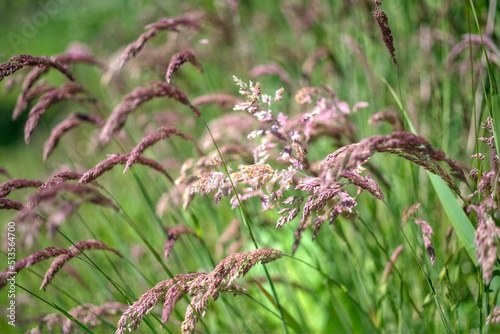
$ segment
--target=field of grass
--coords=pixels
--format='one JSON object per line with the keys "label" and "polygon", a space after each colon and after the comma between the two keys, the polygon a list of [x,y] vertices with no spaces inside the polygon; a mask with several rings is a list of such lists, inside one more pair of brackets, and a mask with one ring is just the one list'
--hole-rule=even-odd
{"label": "field of grass", "polygon": [[498,174],[500,33],[498,1],[371,1],[367,0],[255,1],[107,1],[25,0],[1,3],[0,72],[0,332],[15,333],[77,332],[206,333],[500,332],[500,311],[497,245],[500,229]]}

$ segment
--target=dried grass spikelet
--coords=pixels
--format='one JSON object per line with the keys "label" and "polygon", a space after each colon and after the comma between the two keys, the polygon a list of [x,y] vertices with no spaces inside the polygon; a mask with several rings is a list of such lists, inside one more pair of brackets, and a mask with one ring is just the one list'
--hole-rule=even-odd
{"label": "dried grass spikelet", "polygon": [[433,234],[433,230],[430,224],[426,221],[422,219],[414,217],[417,211],[421,207],[421,203],[416,202],[408,208],[406,207],[404,208],[401,220],[403,224],[407,222],[413,215],[415,224],[420,226],[424,243],[431,265],[434,265],[435,261],[435,250],[432,244],[431,239]]}
{"label": "dried grass spikelet", "polygon": [[145,27],[146,31],[139,36],[137,40],[129,44],[122,53],[119,69],[130,59],[136,56],[142,49],[146,43],[148,41],[158,34],[161,30],[178,31],[177,28],[182,25],[199,29],[203,14],[197,13],[193,13],[173,18],[163,18],[154,23],[150,24]]}
{"label": "dried grass spikelet", "polygon": [[175,135],[186,140],[194,141],[191,136],[183,133],[175,127],[167,126],[162,126],[156,130],[151,134],[144,137],[138,145],[133,149],[128,158],[125,166],[124,173],[128,171],[132,165],[133,165],[146,149],[158,142],[164,139]]}
{"label": "dried grass spikelet", "polygon": [[18,178],[19,179],[14,179],[0,183],[0,198],[6,197],[10,192],[17,189],[39,187],[44,182],[37,180],[30,180]]}
{"label": "dried grass spikelet", "polygon": [[384,269],[381,280],[381,284],[383,284],[387,283],[389,277],[393,270],[395,266],[395,263],[399,257],[403,250],[403,245],[399,245],[393,252],[389,260]]}
{"label": "dried grass spikelet", "polygon": [[416,218],[414,220],[415,224],[419,225],[421,229],[424,243],[424,245],[428,254],[431,264],[432,265],[434,265],[436,256],[435,255],[435,250],[433,244],[432,246],[431,238],[433,234],[434,233],[432,228],[428,222],[422,219]]}
{"label": "dried grass spikelet", "polygon": [[248,73],[249,77],[254,78],[264,75],[277,75],[279,78],[287,87],[290,91],[293,85],[289,75],[285,69],[279,65],[275,63],[271,63],[263,65],[258,65],[252,68]]}
{"label": "dried grass spikelet", "polygon": [[71,82],[64,84],[61,88],[57,88],[53,89],[42,95],[37,103],[33,107],[30,111],[27,122],[26,121],[24,132],[24,136],[26,143],[29,143],[33,132],[38,124],[41,117],[51,105],[63,100],[74,99],[78,98],[84,91],[83,87],[78,84]]}
{"label": "dried grass spikelet", "polygon": [[397,59],[396,59],[392,33],[388,22],[388,18],[385,13],[380,7],[382,3],[380,0],[373,0],[375,5],[375,9],[373,15],[382,34],[382,38],[385,45],[390,54],[394,67],[398,67]]}
{"label": "dried grass spikelet", "polygon": [[118,322],[116,334],[120,334],[137,329],[145,315],[151,312],[155,305],[163,301],[162,322],[167,322],[176,304],[186,293],[192,297],[190,305],[188,305],[181,328],[182,333],[193,333],[200,317],[204,315],[207,309],[209,300],[217,300],[221,292],[243,293],[243,290],[233,283],[237,278],[245,276],[250,269],[259,263],[265,264],[280,258],[285,254],[277,250],[266,248],[242,253],[235,253],[225,258],[209,274],[199,273],[177,275],[170,279],[161,282],[145,293],[132,305],[127,309]]}
{"label": "dried grass spikelet", "polygon": [[385,122],[389,123],[392,127],[393,131],[403,131],[404,127],[403,123],[398,115],[391,109],[386,110],[380,111],[376,113],[369,118],[369,124],[375,124]]}
{"label": "dried grass spikelet", "polygon": [[40,216],[32,212],[20,202],[16,201],[6,198],[0,198],[0,210],[13,210],[21,212],[23,216],[27,217],[29,216],[38,221],[40,221],[45,220]]}
{"label": "dried grass spikelet", "polygon": [[[76,320],[90,329],[101,325],[102,320],[123,312],[127,309],[128,305],[117,302],[107,302],[101,305],[86,304],[80,305],[68,311],[69,314]],[[53,313],[45,316],[40,319],[38,326],[27,332],[31,334],[40,333],[45,326],[50,333],[57,331],[56,326],[60,326],[62,334],[68,334],[77,332],[76,322],[59,313]]]}
{"label": "dried grass spikelet", "polygon": [[45,275],[42,283],[40,287],[41,290],[46,288],[50,283],[59,270],[71,259],[76,257],[86,250],[106,250],[114,253],[120,257],[122,257],[121,253],[117,250],[106,245],[100,241],[94,240],[87,240],[85,241],[78,242],[68,248],[68,252],[60,255],[53,261],[50,267],[47,271]]}
{"label": "dried grass spikelet", "polygon": [[384,202],[384,195],[381,189],[377,183],[369,176],[364,177],[357,173],[351,170],[345,170],[341,172],[341,176],[349,180],[350,183],[356,186],[361,189],[368,191],[370,193],[376,198]]}
{"label": "dried grass spikelet", "polygon": [[189,62],[201,72],[203,71],[201,64],[197,61],[196,56],[193,51],[189,50],[184,50],[180,52],[173,55],[169,63],[165,78],[166,82],[170,83],[173,73],[179,69],[184,63]]}
{"label": "dried grass spikelet", "polygon": [[0,210],[13,210],[20,211],[24,209],[24,205],[21,203],[17,201],[12,200],[7,198],[0,198]]}
{"label": "dried grass spikelet", "polygon": [[[101,175],[110,170],[117,164],[125,164],[128,160],[131,154],[109,154],[108,157],[100,162],[94,167],[83,174],[79,181],[81,183],[85,184],[95,180]],[[164,175],[172,182],[174,182],[174,180],[160,163],[152,159],[147,158],[142,156],[138,156],[135,162],[147,166],[159,172]]]}
{"label": "dried grass spikelet", "polygon": [[264,248],[246,252],[232,254],[221,261],[212,272],[204,276],[200,276],[193,280],[189,287],[188,291],[193,297],[190,304],[187,308],[185,318],[181,326],[182,333],[194,333],[195,327],[199,320],[199,316],[204,316],[210,299],[217,300],[219,296],[220,292],[228,291],[233,285],[235,280],[246,275],[250,269],[259,263],[265,264],[281,258],[284,254],[280,251],[268,248]]}
{"label": "dried grass spikelet", "polygon": [[79,255],[83,252],[81,251],[98,249],[99,250],[108,250],[120,256],[122,255],[116,250],[97,240],[88,240],[75,243],[75,244],[67,249],[61,248],[48,247],[42,251],[38,251],[33,253],[27,257],[16,261],[15,265],[11,268],[8,268],[4,271],[0,273],[0,289],[6,285],[9,279],[18,274],[21,270],[47,259],[54,257],[58,257],[52,264],[45,276],[41,288],[42,290],[49,283],[60,268],[69,260]]}
{"label": "dried grass spikelet", "polygon": [[95,125],[101,128],[104,124],[104,120],[98,116],[94,116],[85,114],[77,113],[72,113],[64,120],[52,129],[51,133],[44,145],[43,160],[47,160],[48,157],[53,151],[56,147],[58,143],[60,138],[66,133],[72,129],[80,125],[82,120]]}
{"label": "dried grass spikelet", "polygon": [[182,235],[186,234],[191,235],[197,238],[198,238],[197,234],[190,228],[186,226],[180,225],[178,226],[174,226],[176,227],[166,229],[167,233],[167,240],[164,247],[164,258],[168,258],[176,240]]}
{"label": "dried grass spikelet", "polygon": [[258,164],[246,165],[239,165],[238,167],[239,171],[229,174],[234,183],[240,183],[244,182],[250,184],[256,188],[262,188],[263,184],[272,179],[276,171],[268,164],[264,164],[256,163]]}
{"label": "dried grass spikelet", "polygon": [[500,235],[500,228],[496,226],[496,224],[491,215],[490,212],[498,210],[496,203],[492,198],[487,198],[478,205],[468,205],[468,212],[476,211],[478,224],[476,228],[475,237],[475,243],[477,260],[482,269],[483,278],[487,284],[490,282],[493,276],[493,272],[495,265],[497,262],[497,242]]}
{"label": "dried grass spikelet", "polygon": [[10,177],[10,175],[8,171],[5,167],[0,166],[0,174],[1,174],[7,177]]}
{"label": "dried grass spikelet", "polygon": [[170,315],[174,307],[176,302],[180,300],[187,290],[187,285],[197,277],[206,274],[200,273],[192,273],[190,274],[182,274],[176,275],[171,279],[159,282],[151,289],[146,292],[123,313],[117,325],[117,329],[116,334],[122,334],[126,332],[130,332],[138,328],[144,316],[150,313],[157,304],[164,301],[164,306],[162,320],[164,322],[168,321]]}
{"label": "dried grass spikelet", "polygon": [[169,97],[187,106],[189,106],[196,116],[200,116],[199,110],[191,104],[186,94],[176,87],[165,82],[152,82],[149,86],[136,88],[124,98],[122,102],[115,108],[106,122],[99,136],[99,140],[102,145],[108,143],[111,139],[124,125],[127,119],[128,115],[144,103],[152,99],[162,97]]}
{"label": "dried grass spikelet", "polygon": [[58,61],[53,57],[39,56],[35,56],[27,54],[23,54],[12,57],[8,62],[0,64],[0,80],[7,76],[11,75],[17,71],[25,67],[51,67],[56,69],[66,76],[71,81],[75,80],[74,76],[71,73],[64,64]]}
{"label": "dried grass spikelet", "polygon": [[223,108],[232,109],[235,105],[244,101],[242,99],[233,95],[221,93],[213,93],[215,94],[210,94],[199,96],[192,100],[192,104],[196,106],[215,104]]}

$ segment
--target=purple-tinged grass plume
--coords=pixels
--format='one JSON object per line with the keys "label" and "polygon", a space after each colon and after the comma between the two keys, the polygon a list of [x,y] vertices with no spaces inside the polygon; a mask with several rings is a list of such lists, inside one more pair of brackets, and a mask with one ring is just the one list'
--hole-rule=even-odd
{"label": "purple-tinged grass plume", "polygon": [[[94,167],[83,174],[79,181],[80,183],[85,184],[96,180],[99,176],[112,169],[115,165],[120,164],[125,164],[128,160],[131,154],[109,154],[108,157],[100,162]],[[162,165],[158,162],[152,159],[147,158],[142,156],[138,156],[135,160],[135,162],[149,167],[164,175],[172,182],[174,182],[173,178],[170,175]]]}
{"label": "purple-tinged grass plume", "polygon": [[137,329],[145,315],[151,312],[155,305],[163,301],[162,323],[168,321],[169,317],[178,301],[186,294],[192,297],[185,314],[185,318],[181,326],[182,333],[193,333],[200,317],[204,315],[207,309],[209,300],[217,300],[221,292],[243,293],[243,290],[234,283],[237,278],[245,276],[250,269],[259,263],[265,264],[280,258],[285,254],[277,250],[265,248],[246,252],[233,254],[223,259],[209,274],[197,273],[176,275],[171,279],[163,281],[145,293],[123,314],[118,323],[116,334],[120,334]]}
{"label": "purple-tinged grass plume", "polygon": [[173,73],[179,69],[184,63],[189,62],[201,72],[203,71],[201,64],[197,61],[196,56],[193,51],[189,50],[184,50],[180,52],[173,55],[169,63],[168,68],[166,72],[165,79],[167,83],[170,83]]}
{"label": "purple-tinged grass plume", "polygon": [[172,136],[177,136],[186,140],[194,141],[191,136],[183,133],[174,127],[168,126],[162,126],[155,131],[151,134],[144,137],[138,145],[133,149],[128,158],[126,164],[125,168],[124,173],[128,171],[132,165],[136,162],[145,150],[159,141]]}
{"label": "purple-tinged grass plume", "polygon": [[33,253],[27,257],[17,260],[13,268],[8,268],[4,271],[0,273],[0,289],[6,285],[9,279],[18,274],[22,270],[52,257],[58,257],[52,264],[45,276],[41,288],[42,290],[48,284],[63,265],[69,260],[80,255],[83,251],[96,249],[99,250],[105,250],[110,251],[120,256],[122,255],[116,250],[97,240],[88,240],[75,243],[75,244],[67,249],[63,248],[48,247],[42,251],[38,251]]}
{"label": "purple-tinged grass plume", "polygon": [[94,116],[85,114],[77,113],[71,113],[68,117],[53,128],[49,137],[44,145],[43,160],[46,160],[56,147],[61,137],[72,129],[80,125],[82,121],[101,127],[104,125],[104,120],[98,116]]}
{"label": "purple-tinged grass plume", "polygon": [[165,82],[154,82],[145,87],[139,87],[135,89],[125,97],[121,103],[115,108],[106,122],[99,136],[99,140],[102,145],[107,144],[115,134],[122,129],[126,122],[128,115],[144,103],[152,99],[162,97],[169,97],[191,108],[195,115],[200,116],[199,110],[191,104],[186,94],[176,87]]}

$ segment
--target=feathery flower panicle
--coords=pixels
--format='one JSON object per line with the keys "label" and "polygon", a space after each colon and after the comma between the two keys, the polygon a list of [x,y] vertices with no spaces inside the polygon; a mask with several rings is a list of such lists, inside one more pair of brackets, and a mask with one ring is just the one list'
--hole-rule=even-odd
{"label": "feathery flower panicle", "polygon": [[85,93],[83,87],[76,83],[70,82],[64,84],[61,88],[57,88],[53,89],[42,95],[37,103],[33,107],[30,111],[27,122],[26,121],[24,132],[24,137],[27,144],[30,140],[33,132],[38,124],[40,119],[49,107],[54,104],[61,101],[71,99],[78,99],[81,93]]}
{"label": "feathery flower panicle", "polygon": [[86,250],[106,250],[114,253],[120,257],[122,257],[121,253],[115,249],[110,247],[106,245],[100,241],[94,240],[87,240],[85,241],[77,242],[76,244],[69,247],[67,253],[61,254],[53,261],[50,267],[47,271],[45,275],[42,283],[40,287],[41,290],[46,288],[50,283],[59,270],[71,259],[76,257]]}
{"label": "feathery flower panicle", "polygon": [[17,71],[25,67],[51,67],[56,69],[66,76],[69,80],[74,81],[75,79],[74,77],[64,64],[58,61],[53,57],[39,56],[35,56],[27,54],[23,54],[16,56],[12,57],[9,61],[0,65],[0,80],[7,76],[11,75]]}
{"label": "feathery flower panicle", "polygon": [[82,253],[82,251],[95,249],[102,250],[108,250],[120,256],[122,255],[116,250],[97,240],[88,240],[75,243],[75,244],[67,249],[61,248],[48,247],[42,251],[38,251],[33,253],[27,257],[16,261],[14,268],[8,268],[4,271],[0,273],[0,289],[4,287],[7,283],[7,280],[16,275],[23,269],[27,268],[44,260],[54,257],[58,257],[53,263],[46,274],[41,289],[46,286],[57,272],[68,260],[78,256]]}
{"label": "feathery flower panicle", "polygon": [[382,34],[382,38],[386,47],[390,54],[394,67],[398,68],[398,63],[396,59],[392,33],[388,21],[388,19],[385,13],[380,7],[382,3],[380,0],[373,0],[376,7],[373,13],[373,15]]}
{"label": "feathery flower panicle", "polygon": [[[190,188],[190,194],[197,194],[195,193],[207,194],[217,189],[220,191],[224,188],[223,193],[227,194],[231,191],[229,183],[224,173],[219,172],[203,172],[198,175],[198,179],[194,182],[192,184]],[[217,198],[215,202],[218,202]]]}
{"label": "feathery flower panicle", "polygon": [[381,189],[377,183],[369,176],[364,177],[357,173],[351,170],[345,170],[341,172],[341,176],[349,180],[350,183],[356,186],[361,189],[368,191],[370,193],[376,198],[384,202],[384,195]]}
{"label": "feathery flower panicle", "polygon": [[168,70],[167,68],[165,79],[167,83],[170,83],[173,73],[179,69],[184,63],[189,62],[201,72],[203,71],[201,64],[197,61],[196,56],[193,51],[189,50],[184,50],[180,52],[173,55],[169,63]]}
{"label": "feathery flower panicle", "polygon": [[[167,321],[175,305],[187,291],[187,286],[197,277],[201,275],[207,275],[202,273],[193,273],[191,274],[182,274],[176,275],[171,279],[159,282],[151,289],[146,292],[123,313],[117,325],[117,329],[116,334],[121,334],[135,330],[139,327],[143,317],[151,312],[154,307],[163,300],[165,301],[162,319],[163,323]],[[183,292],[182,294],[177,293],[179,290]],[[173,293],[169,291],[173,289]]]}
{"label": "feathery flower panicle", "polygon": [[150,24],[145,27],[146,31],[139,36],[137,40],[129,44],[122,53],[121,60],[119,66],[121,68],[129,60],[137,55],[143,48],[145,44],[162,30],[177,31],[179,26],[186,26],[199,29],[203,14],[195,13],[173,18],[163,18],[154,23]]}
{"label": "feathery flower panicle", "polygon": [[239,165],[238,167],[239,171],[230,174],[231,179],[236,183],[241,183],[245,182],[253,186],[254,190],[255,189],[261,188],[266,182],[271,180],[275,175],[275,170],[268,164],[264,164],[256,163],[258,164],[246,165]]}
{"label": "feathery flower panicle", "polygon": [[136,88],[124,98],[122,102],[115,108],[106,122],[99,136],[99,140],[102,146],[103,145],[109,142],[116,133],[123,128],[127,119],[128,115],[144,103],[152,99],[162,97],[169,97],[187,106],[189,106],[196,116],[200,116],[199,110],[191,104],[186,94],[176,87],[165,82],[152,82],[149,86]]}
{"label": "feathery flower panicle", "polygon": [[487,284],[490,282],[493,276],[494,267],[497,261],[497,241],[500,236],[500,228],[496,226],[496,224],[489,212],[498,210],[496,203],[492,198],[487,198],[478,205],[469,205],[468,210],[469,212],[476,211],[478,224],[476,228],[475,237],[475,243],[477,260],[482,269],[483,278]]}
{"label": "feathery flower panicle", "polygon": [[[69,180],[79,180],[83,174],[71,171],[62,171],[56,173],[44,182],[39,187],[38,192],[41,192],[55,185],[64,183]],[[31,199],[28,203],[27,206],[32,209],[36,207],[40,203],[40,199],[33,195]],[[93,185],[97,187],[101,186],[96,182],[92,182],[92,186]]]}
{"label": "feathery flower panicle", "polygon": [[122,334],[126,331],[134,330],[138,328],[144,316],[152,311],[155,305],[163,301],[163,307],[162,322],[166,322],[178,301],[186,294],[192,297],[191,302],[186,309],[185,318],[181,326],[182,333],[193,333],[200,317],[205,314],[209,300],[217,300],[221,292],[244,293],[243,289],[234,284],[235,279],[246,275],[250,269],[259,263],[265,264],[280,258],[285,254],[277,250],[265,248],[246,252],[233,254],[224,259],[209,274],[199,273],[177,275],[170,279],[161,282],[145,293],[123,314],[118,323],[116,334]]}
{"label": "feathery flower panicle", "polygon": [[186,315],[181,327],[183,333],[192,333],[199,320],[199,316],[204,316],[210,299],[217,300],[221,292],[228,291],[233,285],[235,280],[246,275],[250,269],[259,263],[265,264],[281,258],[284,254],[280,251],[268,248],[264,248],[246,252],[233,254],[227,257],[220,262],[211,273],[195,278],[189,286],[188,292],[193,296],[191,302],[186,311]]}
{"label": "feathery flower panicle", "polygon": [[[117,302],[107,302],[101,305],[86,304],[80,305],[67,312],[82,324],[91,329],[100,325],[101,325],[103,318],[108,318],[125,311],[129,307],[125,304]],[[28,333],[41,333],[44,326],[46,327],[49,332],[57,332],[56,326],[60,326],[62,334],[69,334],[77,331],[77,327],[74,321],[59,313],[52,313],[54,314],[49,314],[40,319],[38,326],[27,332]]]}
{"label": "feathery flower panicle", "polygon": [[229,94],[219,93],[213,93],[215,94],[210,94],[199,96],[192,100],[192,104],[196,106],[215,104],[223,108],[228,108],[232,109],[235,105],[241,103],[242,101],[240,98]]}
{"label": "feathery flower panicle", "polygon": [[43,183],[42,181],[36,180],[19,179],[21,178],[17,179],[14,179],[0,183],[0,198],[6,197],[6,196],[10,194],[11,191],[18,189],[27,188],[31,188],[35,187],[36,188],[40,187]]}
{"label": "feathery flower panicle", "polygon": [[[108,157],[100,162],[94,167],[86,172],[82,176],[79,180],[80,183],[85,184],[96,180],[99,176],[112,169],[115,165],[120,164],[125,164],[129,158],[131,154],[109,154]],[[166,176],[172,183],[174,180],[160,163],[152,159],[146,158],[142,156],[138,156],[136,159],[136,163],[142,164],[151,168]]]}
{"label": "feathery flower panicle", "polygon": [[167,240],[164,247],[164,258],[168,258],[176,240],[182,235],[186,234],[191,235],[197,238],[199,237],[197,235],[191,228],[181,225],[177,226],[174,226],[176,227],[166,229],[167,233]]}
{"label": "feathery flower panicle", "polygon": [[43,160],[47,160],[48,156],[51,154],[56,147],[58,143],[60,138],[66,133],[72,129],[80,125],[82,120],[100,127],[104,125],[104,120],[97,116],[88,115],[79,113],[72,113],[64,120],[52,129],[51,133],[44,145]]}
{"label": "feathery flower panicle", "polygon": [[423,240],[424,241],[424,245],[428,254],[431,264],[434,265],[435,261],[435,250],[432,244],[431,239],[431,238],[433,234],[434,233],[432,228],[428,222],[422,219],[416,218],[414,220],[415,224],[419,225],[421,227]]}
{"label": "feathery flower panicle", "polygon": [[146,149],[158,142],[164,139],[175,135],[186,140],[194,141],[191,136],[183,133],[175,127],[167,126],[162,126],[156,130],[152,134],[148,135],[142,139],[140,143],[133,149],[128,158],[126,164],[125,168],[124,173],[128,171],[132,165],[133,165]]}
{"label": "feathery flower panicle", "polygon": [[403,213],[401,221],[403,222],[401,223],[406,223],[410,217],[414,215],[420,207],[422,203],[416,202],[408,208],[406,206],[403,210]]}

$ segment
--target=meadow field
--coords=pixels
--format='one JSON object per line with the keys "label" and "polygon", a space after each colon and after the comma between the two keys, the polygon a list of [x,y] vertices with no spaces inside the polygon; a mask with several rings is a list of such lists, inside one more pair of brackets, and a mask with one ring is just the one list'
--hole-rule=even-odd
{"label": "meadow field", "polygon": [[500,333],[500,276],[497,246],[500,233],[499,147],[500,7],[496,1],[293,0],[287,1],[190,0],[186,1],[110,1],[25,0],[0,3],[0,236],[0,333],[369,333]]}

